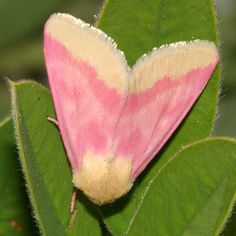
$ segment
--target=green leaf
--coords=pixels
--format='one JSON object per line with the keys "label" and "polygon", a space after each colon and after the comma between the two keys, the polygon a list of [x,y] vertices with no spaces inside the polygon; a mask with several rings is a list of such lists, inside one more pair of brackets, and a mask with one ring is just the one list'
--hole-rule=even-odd
{"label": "green leaf", "polygon": [[178,41],[200,39],[204,39],[217,42],[215,19],[213,11],[213,5],[211,0],[198,1],[196,0],[189,1],[183,0],[176,2],[169,0],[150,0],[146,1],[132,0],[127,1],[123,0],[108,0],[106,3],[98,21],[96,25],[107,33],[118,43],[118,47],[125,52],[126,57],[130,65],[134,64],[138,57],[149,51],[154,47],[158,47],[164,44],[172,43]]}
{"label": "green leaf", "polygon": [[53,0],[49,1],[43,0],[39,1],[25,0],[18,1],[10,0],[3,0],[0,4],[0,24],[1,32],[0,43],[0,47],[4,47],[4,44],[8,44],[13,42],[17,42],[23,36],[33,30],[35,26],[38,26],[43,23],[50,13],[54,12],[55,8],[59,6],[59,3],[64,2],[61,0]]}
{"label": "green leaf", "polygon": [[236,140],[225,139],[221,138],[214,138],[198,142],[183,149],[156,173],[155,177],[150,181],[145,190],[140,201],[133,200],[132,218],[123,213],[122,215],[112,215],[109,222],[113,224],[113,230],[118,235],[196,235],[206,236],[213,235],[217,235],[221,232],[226,220],[230,214],[233,204],[236,199]]}
{"label": "green leaf", "polygon": [[12,107],[15,129],[20,156],[22,166],[35,216],[37,220],[42,235],[100,235],[100,228],[92,204],[84,197],[79,194],[77,204],[77,214],[70,215],[70,205],[73,189],[71,181],[71,172],[60,137],[57,127],[45,119],[49,116],[55,117],[50,94],[46,89],[33,82],[26,82],[16,83],[10,82],[12,101]]}
{"label": "green leaf", "polygon": [[18,162],[13,131],[12,123],[10,119],[6,119],[5,121],[0,124],[0,151],[1,155],[0,160],[0,193],[1,191],[0,200],[0,235],[25,235],[23,236],[32,235],[36,235],[36,233],[30,213],[30,209],[28,205],[27,197],[24,188],[24,184],[20,169]]}
{"label": "green leaf", "polygon": [[[172,43],[178,41],[187,41],[195,39],[204,39],[218,43],[214,10],[212,0],[206,0],[202,1],[194,0],[190,1],[184,0],[174,2],[169,0],[152,0],[146,1],[132,0],[128,1],[122,0],[107,0],[97,24],[97,26],[103,30],[117,42],[118,48],[124,51],[129,64],[131,67],[139,57],[150,50],[154,47],[158,47],[164,44]],[[215,72],[204,91],[184,121],[156,158],[145,172],[140,176],[131,192],[122,200],[118,201],[117,205],[115,204],[114,209],[109,208],[110,215],[111,214],[120,212],[115,223],[110,217],[106,219],[107,226],[112,231],[119,231],[119,224],[123,229],[127,223],[127,218],[131,218],[138,202],[142,201],[142,196],[150,181],[153,177],[168,160],[172,156],[184,145],[188,144],[201,139],[207,137],[210,133],[214,124],[219,86],[219,67]]]}

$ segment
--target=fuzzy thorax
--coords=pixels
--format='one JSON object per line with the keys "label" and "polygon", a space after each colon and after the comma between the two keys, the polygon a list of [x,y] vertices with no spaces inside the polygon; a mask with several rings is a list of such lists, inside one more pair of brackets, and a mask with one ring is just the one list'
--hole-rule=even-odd
{"label": "fuzzy thorax", "polygon": [[131,177],[131,159],[127,158],[105,158],[102,156],[88,154],[84,156],[79,170],[73,172],[73,184],[78,188],[84,192],[93,202],[100,205],[113,202],[118,198],[125,194],[129,191],[133,184]]}

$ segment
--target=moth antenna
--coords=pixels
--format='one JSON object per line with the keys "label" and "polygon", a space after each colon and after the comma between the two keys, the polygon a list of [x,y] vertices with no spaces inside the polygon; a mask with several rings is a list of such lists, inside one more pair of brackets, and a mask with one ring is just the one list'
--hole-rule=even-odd
{"label": "moth antenna", "polygon": [[70,212],[73,213],[75,208],[75,204],[77,195],[77,191],[75,190],[72,195],[71,203]]}
{"label": "moth antenna", "polygon": [[53,118],[49,117],[47,117],[47,120],[52,123],[58,127],[59,125],[57,120]]}

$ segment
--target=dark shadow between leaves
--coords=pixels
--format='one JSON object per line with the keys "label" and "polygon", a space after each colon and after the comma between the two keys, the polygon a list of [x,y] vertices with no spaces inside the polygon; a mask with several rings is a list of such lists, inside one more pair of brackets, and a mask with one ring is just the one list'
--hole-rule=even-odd
{"label": "dark shadow between leaves", "polygon": [[[32,217],[32,211],[28,197],[26,192],[25,183],[21,169],[19,161],[18,156],[12,124],[11,120],[4,125],[7,129],[8,134],[1,134],[0,139],[0,144],[1,150],[6,150],[5,155],[1,156],[1,165],[4,166],[4,174],[5,172],[4,180],[2,180],[2,183],[6,183],[4,187],[1,188],[1,193],[2,201],[4,201],[8,198],[13,198],[8,196],[5,194],[10,192],[15,194],[14,201],[15,205],[5,205],[6,209],[3,210],[2,214],[6,214],[6,212],[10,212],[7,215],[6,223],[9,222],[9,227],[14,231],[20,234],[29,235],[39,235],[39,231],[36,227],[35,223]],[[4,139],[4,142],[1,142],[1,139]]]}

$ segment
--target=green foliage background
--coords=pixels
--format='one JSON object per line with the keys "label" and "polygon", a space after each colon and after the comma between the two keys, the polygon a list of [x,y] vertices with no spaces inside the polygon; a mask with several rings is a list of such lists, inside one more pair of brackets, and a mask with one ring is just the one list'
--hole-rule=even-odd
{"label": "green foliage background", "polygon": [[[30,144],[26,149],[20,149],[23,159],[22,166],[30,193],[31,201],[34,207],[33,215],[37,220],[41,231],[45,236],[49,232],[59,235],[76,235],[79,231],[80,235],[100,235],[100,226],[93,216],[104,215],[106,227],[117,235],[123,235],[127,230],[127,223],[130,219],[130,213],[136,207],[142,194],[135,187],[129,195],[130,202],[120,216],[111,214],[119,207],[123,205],[122,200],[113,206],[97,210],[83,197],[77,204],[80,216],[80,226],[74,222],[75,215],[70,216],[65,210],[70,200],[71,187],[66,180],[71,178],[69,169],[61,168],[67,164],[66,160],[62,158],[64,154],[63,147],[58,137],[58,132],[54,127],[44,123],[40,124],[31,119],[29,107],[33,104],[39,107],[39,113],[31,116],[37,116],[43,121],[44,117],[49,114],[54,115],[49,95],[46,90],[30,82],[19,85],[12,85],[16,99],[14,105],[16,111],[14,115],[19,124],[19,134],[27,134],[19,137],[18,141]],[[25,0],[19,1],[5,0],[0,3],[0,25],[2,30],[0,40],[0,121],[9,115],[10,100],[5,78],[9,78],[14,81],[25,79],[35,80],[47,86],[47,82],[43,57],[43,25],[47,17],[53,12],[66,12],[78,17],[87,22],[94,23],[94,16],[102,6],[102,1],[94,0],[78,1],[67,0],[37,1]],[[212,139],[194,145],[182,150],[175,155],[175,162],[177,166],[185,168],[189,161],[189,155],[191,154],[190,163],[194,164],[194,156],[198,156],[194,150],[201,144],[203,161],[196,163],[204,174],[204,163],[211,164],[211,157],[219,157],[219,163],[214,162],[216,173],[212,173],[212,180],[209,176],[210,185],[203,186],[201,178],[196,175],[191,176],[200,186],[204,187],[202,195],[193,196],[194,204],[188,207],[192,209],[192,213],[205,201],[210,191],[215,191],[214,197],[208,201],[208,208],[203,207],[200,213],[200,217],[196,217],[187,228],[180,224],[187,221],[192,215],[180,216],[181,212],[175,209],[175,218],[169,219],[169,211],[165,215],[173,226],[170,230],[188,235],[215,235],[221,231],[221,222],[227,214],[229,209],[212,209],[215,200],[219,195],[230,205],[235,197],[233,181],[234,173],[230,166],[235,166],[235,142],[231,141]],[[218,108],[218,118],[212,134],[236,137],[236,15],[236,5],[233,0],[221,1],[217,1],[218,17],[223,66],[221,98]],[[9,155],[15,166],[6,168],[11,162],[1,159],[0,171],[6,176],[10,176],[8,188],[6,188],[5,197],[11,194],[12,198],[0,198],[0,206],[8,206],[10,210],[6,212],[0,211],[0,234],[5,235],[15,234],[30,235],[38,231],[30,218],[30,210],[29,203],[23,190],[24,181],[19,172],[7,173],[7,169],[21,169],[16,161],[17,154],[15,147],[12,147]],[[147,227],[137,231],[138,227],[133,227],[144,223],[142,216],[149,216],[151,210],[150,205],[155,205],[165,213],[165,201],[162,197],[162,193],[157,191],[165,189],[167,179],[171,183],[177,182],[192,194],[190,186],[184,186],[184,181],[177,177],[179,173],[174,173],[175,166],[167,165],[163,174],[162,170],[165,162],[160,162],[136,184],[142,190],[151,181],[162,187],[154,188],[145,193],[144,206],[136,217],[129,229],[130,236],[154,232]],[[147,43],[140,38],[140,51],[132,52],[132,39],[129,44],[120,35],[116,29],[109,28],[105,19],[101,20],[98,25],[113,37],[127,54],[128,61],[132,65],[136,58],[152,48],[153,41]],[[54,162],[63,174],[64,179],[56,175],[54,180],[50,179],[54,170],[50,168],[51,164],[43,159],[45,155],[42,150],[34,159],[30,159],[34,153],[39,153],[40,145],[45,147],[53,153],[50,147],[57,149],[57,158]],[[0,139],[0,150],[8,150],[14,141],[12,134],[12,124],[9,120],[1,122]],[[236,235],[236,218],[234,213],[222,235]],[[171,155],[180,147],[178,142],[162,155],[162,160]],[[173,235],[166,231],[165,227],[155,227],[155,221],[152,229],[159,235]],[[45,128],[46,132],[38,134],[30,131],[37,129],[38,125]],[[181,201],[186,197],[176,190],[175,199]],[[177,41],[182,32],[180,28],[176,38],[165,39],[165,41]],[[184,126],[188,128],[195,124],[191,117]],[[47,133],[54,135],[57,139],[45,141]],[[208,117],[205,128],[207,134],[212,117]],[[15,225],[15,221],[27,230],[23,232]],[[189,178],[189,173],[183,171],[182,175],[183,179]],[[105,13],[109,16],[117,13],[111,9]],[[201,217],[212,219],[204,225]],[[232,150],[223,161],[221,158],[228,150]],[[46,204],[49,208],[42,209],[36,204]],[[10,216],[16,212],[15,218],[9,221],[7,217]],[[209,149],[215,150],[210,155],[204,156]],[[160,39],[164,37],[166,32],[159,29],[157,31],[162,33]],[[206,134],[196,134],[194,141]],[[0,188],[7,180],[0,178]],[[214,101],[207,107],[214,110]],[[177,134],[178,141],[187,141]],[[212,231],[206,234],[209,225],[212,225]],[[48,173],[44,173],[45,166],[49,166]],[[157,221],[165,223],[165,216]],[[158,175],[153,178],[152,174],[158,170]],[[66,227],[70,218],[69,225],[73,225],[72,229]],[[82,228],[82,224],[87,224],[90,228]],[[169,203],[175,208],[175,202],[171,202],[171,197]],[[221,145],[219,150],[214,148],[219,144]],[[224,175],[224,171],[228,173],[227,179]],[[224,189],[228,189],[227,194],[223,193]],[[208,38],[214,41],[214,35]],[[31,141],[40,140],[40,144]],[[56,192],[61,188],[64,192]],[[147,14],[145,23],[149,20]],[[199,103],[204,102],[204,96]],[[104,227],[104,234],[108,234]],[[45,203],[44,199],[51,200]],[[132,7],[145,7],[141,5]],[[193,126],[193,132],[197,129]],[[163,43],[159,40],[158,45]],[[213,83],[210,88],[214,89]],[[27,101],[30,96],[32,100]],[[11,207],[16,207],[16,211]],[[215,229],[214,225],[219,225]],[[130,9],[126,9],[128,13]],[[54,185],[50,185],[53,181]]]}

